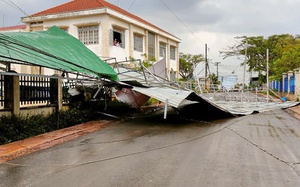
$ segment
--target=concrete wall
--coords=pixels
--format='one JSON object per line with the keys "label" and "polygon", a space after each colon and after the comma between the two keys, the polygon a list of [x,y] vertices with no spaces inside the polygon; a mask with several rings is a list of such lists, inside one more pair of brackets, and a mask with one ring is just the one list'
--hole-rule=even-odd
{"label": "concrete wall", "polygon": [[[105,57],[110,58],[115,58],[119,61],[123,61],[131,58],[145,60],[144,54],[147,54],[147,43],[148,32],[153,32],[156,36],[156,53],[155,58],[158,62],[160,60],[159,51],[159,43],[161,42],[166,43],[167,48],[166,63],[169,73],[171,69],[175,70],[178,78],[179,62],[179,47],[180,39],[157,28],[123,15],[113,10],[107,9],[102,10],[93,10],[80,12],[72,13],[67,13],[58,15],[50,16],[28,18],[24,19],[27,25],[27,31],[34,30],[38,30],[38,28],[45,30],[55,25],[65,30],[74,37],[78,38],[78,27],[83,26],[92,26],[99,25],[99,44],[86,45],[88,48],[101,58],[105,60]],[[125,48],[122,48],[110,45],[110,32],[115,29],[122,30],[125,35]],[[143,52],[134,51],[134,42],[133,37],[135,33],[143,36]],[[169,52],[172,45],[176,50],[176,60],[171,60]],[[31,22],[39,22],[42,24],[35,25],[31,25]],[[95,11],[99,11],[96,14]]]}
{"label": "concrete wall", "polygon": [[[282,74],[282,88],[284,91],[284,87],[287,86],[288,89],[287,92],[281,91],[283,92],[277,92],[277,93],[279,96],[287,98],[287,100],[294,101],[300,101],[300,68],[298,68],[292,71],[289,71]],[[295,88],[294,93],[291,92],[290,87],[290,81],[292,76],[296,77],[295,78]],[[286,78],[288,78],[288,85],[284,85],[287,83],[283,80]]]}

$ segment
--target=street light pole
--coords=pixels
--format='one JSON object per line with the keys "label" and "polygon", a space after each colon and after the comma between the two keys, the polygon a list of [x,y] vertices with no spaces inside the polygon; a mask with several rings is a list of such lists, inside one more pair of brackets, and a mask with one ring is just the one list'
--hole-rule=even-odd
{"label": "street light pole", "polygon": [[267,102],[269,102],[269,50],[267,47],[266,58],[266,62],[267,70],[266,74],[267,78]]}
{"label": "street light pole", "polygon": [[215,64],[217,67],[217,79],[218,77],[218,65],[222,62],[215,62]]}
{"label": "street light pole", "polygon": [[248,42],[246,39],[245,53],[244,69],[243,80],[243,90],[245,86],[245,78],[246,68],[247,56],[247,52]]}

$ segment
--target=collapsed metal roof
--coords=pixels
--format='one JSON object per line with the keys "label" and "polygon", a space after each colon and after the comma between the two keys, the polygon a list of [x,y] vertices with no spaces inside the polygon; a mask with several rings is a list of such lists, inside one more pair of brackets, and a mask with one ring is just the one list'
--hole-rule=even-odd
{"label": "collapsed metal roof", "polygon": [[[215,97],[208,94],[207,95],[203,94],[198,95],[193,91],[173,86],[176,84],[169,82],[160,80],[150,73],[142,73],[135,71],[131,71],[130,69],[122,67],[118,71],[119,81],[125,82],[133,86],[131,94],[137,92],[156,99],[169,105],[179,110],[189,105],[193,105],[197,107],[188,110],[195,110],[200,114],[207,115],[213,113],[217,115],[234,115],[232,116],[241,115],[248,115],[257,112],[261,112],[269,110],[280,109],[291,107],[299,104],[299,102],[292,102],[294,101],[284,102],[281,101],[277,102],[271,102],[262,101],[256,97],[256,100],[248,101],[244,100],[227,100],[227,98],[223,99],[224,100],[214,98],[221,95],[223,93],[214,94]],[[234,94],[233,98],[241,97],[236,93],[225,93],[227,95]]]}

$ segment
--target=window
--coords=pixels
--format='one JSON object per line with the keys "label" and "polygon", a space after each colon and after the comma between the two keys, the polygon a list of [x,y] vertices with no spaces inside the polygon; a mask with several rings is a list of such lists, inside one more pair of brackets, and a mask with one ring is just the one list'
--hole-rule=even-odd
{"label": "window", "polygon": [[155,58],[155,34],[149,32],[148,35],[148,57],[149,59],[154,58]]}
{"label": "window", "polygon": [[171,60],[175,60],[176,59],[175,56],[176,56],[175,47],[171,46],[170,49],[170,58]]}
{"label": "window", "polygon": [[166,55],[166,44],[162,43],[160,43],[160,52],[159,50],[160,54],[160,57],[165,57]]}
{"label": "window", "polygon": [[82,27],[78,27],[78,39],[84,44],[99,44],[99,26],[86,26]]}
{"label": "window", "polygon": [[125,48],[125,36],[124,31],[122,31],[118,29],[115,29],[111,30],[111,45],[112,45],[120,47]]}
{"label": "window", "polygon": [[143,36],[138,35],[134,35],[134,50],[136,51],[143,52]]}
{"label": "window", "polygon": [[60,29],[68,33],[68,28],[66,27],[60,27]]}

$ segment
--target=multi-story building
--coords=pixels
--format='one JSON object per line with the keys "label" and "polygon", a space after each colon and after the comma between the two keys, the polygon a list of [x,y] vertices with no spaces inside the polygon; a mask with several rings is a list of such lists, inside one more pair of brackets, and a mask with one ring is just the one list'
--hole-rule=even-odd
{"label": "multi-story building", "polygon": [[152,24],[145,20],[103,0],[73,0],[69,2],[34,14],[27,17],[23,17],[22,20],[26,25],[26,31],[32,31],[45,30],[55,25],[82,41],[85,45],[97,55],[104,60],[108,58],[115,58],[119,61],[130,59],[153,60],[158,61],[164,58],[166,62],[167,76],[170,76],[170,70],[174,71],[178,76],[179,64],[179,55],[178,48],[181,40],[175,36]]}

